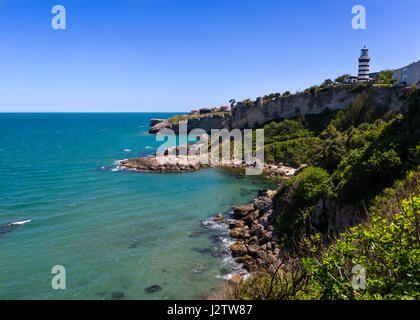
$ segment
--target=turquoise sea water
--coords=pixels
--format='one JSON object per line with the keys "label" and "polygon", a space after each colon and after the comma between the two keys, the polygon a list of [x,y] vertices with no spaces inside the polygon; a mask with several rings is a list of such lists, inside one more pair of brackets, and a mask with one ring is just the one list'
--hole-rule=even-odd
{"label": "turquoise sea water", "polygon": [[[0,227],[17,221],[32,220],[16,228],[0,228],[0,299],[202,299],[221,284],[224,278],[237,269],[228,252],[227,228],[210,220],[218,213],[228,213],[232,205],[247,203],[257,195],[258,189],[269,186],[255,177],[238,178],[237,174],[227,169],[213,168],[190,173],[174,174],[141,173],[115,170],[115,160],[151,154],[160,144],[154,135],[148,135],[149,118],[166,118],[172,114],[132,113],[118,114],[0,114]],[[51,286],[53,265],[63,265],[66,269],[66,290],[54,290]],[[145,288],[158,284],[163,290],[148,294]]]}

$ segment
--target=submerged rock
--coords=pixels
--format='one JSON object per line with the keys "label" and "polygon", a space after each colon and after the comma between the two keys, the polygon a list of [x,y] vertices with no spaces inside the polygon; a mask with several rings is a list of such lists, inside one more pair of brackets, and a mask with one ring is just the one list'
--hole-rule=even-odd
{"label": "submerged rock", "polygon": [[123,292],[112,292],[111,294],[111,298],[114,299],[123,299],[125,295]]}
{"label": "submerged rock", "polygon": [[144,290],[148,293],[152,293],[160,291],[162,289],[161,286],[157,285],[153,285],[149,287]]}
{"label": "submerged rock", "polygon": [[193,251],[195,251],[202,254],[210,254],[214,253],[214,250],[211,248],[193,248]]}
{"label": "submerged rock", "polygon": [[191,272],[194,274],[199,274],[205,271],[205,268],[203,266],[199,265],[196,265],[191,268]]}
{"label": "submerged rock", "polygon": [[141,245],[141,241],[139,240],[134,241],[130,246],[129,249],[133,249],[137,248]]}

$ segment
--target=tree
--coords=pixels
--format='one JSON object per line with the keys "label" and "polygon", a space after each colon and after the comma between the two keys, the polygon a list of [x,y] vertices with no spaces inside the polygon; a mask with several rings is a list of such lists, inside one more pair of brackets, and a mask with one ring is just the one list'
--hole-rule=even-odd
{"label": "tree", "polygon": [[283,94],[283,96],[290,96],[291,95],[290,91],[285,91]]}
{"label": "tree", "polygon": [[344,83],[344,80],[351,75],[348,74],[344,74],[344,75],[338,77],[333,81],[340,84]]}
{"label": "tree", "polygon": [[328,87],[332,85],[333,83],[334,82],[330,79],[327,79],[322,83],[321,87]]}
{"label": "tree", "polygon": [[231,109],[235,108],[234,107],[234,103],[235,105],[236,101],[235,99],[231,99],[229,102],[231,106]]}
{"label": "tree", "polygon": [[394,82],[394,71],[390,70],[384,70],[386,71],[382,71],[376,75],[375,76],[375,80],[378,82],[386,84],[393,84]]}

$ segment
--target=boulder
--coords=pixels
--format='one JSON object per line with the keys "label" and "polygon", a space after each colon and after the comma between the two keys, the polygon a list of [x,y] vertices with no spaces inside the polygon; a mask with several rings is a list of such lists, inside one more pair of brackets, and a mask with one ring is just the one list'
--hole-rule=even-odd
{"label": "boulder", "polygon": [[239,242],[236,243],[230,246],[230,250],[232,251],[232,255],[235,257],[241,256],[246,254],[247,253],[247,249],[246,246]]}
{"label": "boulder", "polygon": [[265,232],[260,240],[259,244],[261,245],[268,242],[272,240],[272,231],[269,231]]}
{"label": "boulder", "polygon": [[259,215],[259,210],[255,210],[257,211],[252,211],[247,214],[243,219],[243,220],[247,226],[253,226],[251,225],[255,222]]}
{"label": "boulder", "polygon": [[262,259],[264,261],[268,260],[267,259],[267,253],[264,251],[258,251],[257,254],[257,258]]}
{"label": "boulder", "polygon": [[256,272],[258,269],[258,267],[256,263],[253,259],[249,260],[246,260],[244,263],[244,267],[250,272]]}
{"label": "boulder", "polygon": [[247,239],[247,244],[249,245],[254,244],[258,244],[259,241],[257,236],[252,236],[248,241]]}
{"label": "boulder", "polygon": [[253,259],[252,258],[251,256],[246,254],[246,255],[238,257],[237,260],[237,262],[242,263],[247,260]]}
{"label": "boulder", "polygon": [[235,275],[231,277],[228,281],[228,284],[235,287],[239,285],[241,282],[243,278],[242,275],[238,274],[235,274]]}
{"label": "boulder", "polygon": [[244,226],[244,222],[241,220],[232,220],[229,224],[229,228],[231,229],[243,227]]}
{"label": "boulder", "polygon": [[272,253],[268,252],[266,258],[266,262],[269,264],[274,264],[276,262],[276,258]]}
{"label": "boulder", "polygon": [[247,215],[248,213],[249,212],[254,210],[254,208],[253,204],[247,204],[249,205],[234,206],[233,209],[234,214],[235,218],[240,219]]}
{"label": "boulder", "polygon": [[244,239],[249,239],[251,236],[248,230],[244,229],[242,233],[241,232],[241,237]]}
{"label": "boulder", "polygon": [[256,235],[259,239],[260,238],[264,235],[264,227],[262,225],[258,224],[253,224],[250,230],[250,235],[252,236]]}
{"label": "boulder", "polygon": [[271,208],[272,206],[272,202],[270,198],[266,197],[259,197],[255,199],[253,203],[255,210],[259,210],[263,212],[264,212]]}
{"label": "boulder", "polygon": [[266,213],[264,213],[257,221],[258,224],[260,224],[266,228],[270,225],[270,222],[268,218],[268,214]]}
{"label": "boulder", "polygon": [[214,219],[214,221],[222,221],[223,220],[223,216],[220,212],[219,215],[218,213]]}
{"label": "boulder", "polygon": [[241,233],[242,229],[240,228],[234,228],[236,229],[232,229],[230,232],[230,236],[234,238],[238,238],[241,237]]}
{"label": "boulder", "polygon": [[248,248],[248,254],[251,256],[256,257],[259,250],[260,250],[259,246],[258,246],[255,244],[250,244],[252,245],[248,245],[247,250]]}

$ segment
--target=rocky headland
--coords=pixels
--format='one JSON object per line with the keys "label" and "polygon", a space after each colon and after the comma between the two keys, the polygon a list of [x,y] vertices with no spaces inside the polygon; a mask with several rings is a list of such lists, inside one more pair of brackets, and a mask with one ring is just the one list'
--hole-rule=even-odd
{"label": "rocky headland", "polygon": [[[230,130],[235,128],[242,129],[260,127],[272,121],[297,117],[303,114],[309,115],[318,114],[339,110],[347,110],[360,94],[366,96],[366,103],[374,105],[378,108],[385,109],[399,109],[404,107],[404,103],[400,98],[404,93],[406,89],[395,87],[381,87],[375,86],[359,87],[356,85],[342,85],[326,88],[320,91],[307,91],[287,96],[282,96],[266,101],[262,98],[257,98],[256,101],[245,101],[236,103],[232,108],[231,112],[200,115],[185,116],[188,132],[195,129],[202,129],[209,133],[214,129],[226,129]],[[152,119],[150,133],[156,134],[163,129],[170,129],[177,133],[179,132],[179,122],[169,119]]]}
{"label": "rocky headland", "polygon": [[360,94],[366,96],[366,103],[374,105],[378,108],[387,110],[390,109],[399,109],[404,106],[404,102],[400,98],[403,94],[405,89],[393,87],[377,87],[373,86],[361,87],[350,85],[342,85],[333,87],[326,88],[320,91],[315,91],[303,92],[288,96],[283,96],[267,101],[262,98],[257,98],[255,102],[238,102],[232,110],[231,127],[241,129],[259,127],[270,121],[297,117],[303,114],[308,115],[319,114],[339,110],[347,110]]}
{"label": "rocky headland", "polygon": [[[245,161],[237,161],[233,160],[229,161],[207,161],[207,163],[203,162],[199,154],[185,155],[175,154],[168,154],[165,150],[165,161],[159,161],[158,156],[154,155],[143,157],[120,160],[116,162],[117,165],[120,170],[132,170],[142,172],[173,173],[191,172],[205,168],[215,167],[242,168],[253,167],[254,165],[247,164]],[[305,167],[307,165],[302,165],[298,168],[294,168],[285,166],[281,163],[276,164],[264,164],[264,171],[267,176],[273,177],[277,176],[290,177],[294,175]],[[186,146],[187,150],[198,149],[200,148],[200,144],[193,143]],[[179,146],[175,148],[178,150]]]}
{"label": "rocky headland", "polygon": [[[231,129],[231,117],[230,113],[211,113],[204,115],[188,116],[187,120],[187,129],[188,133],[195,129],[201,129],[205,131],[210,134],[212,129]],[[179,121],[173,121],[170,119],[152,119],[151,124],[151,128],[148,133],[154,134],[158,134],[160,130],[165,129],[173,130],[172,131],[177,134],[179,133]]]}

